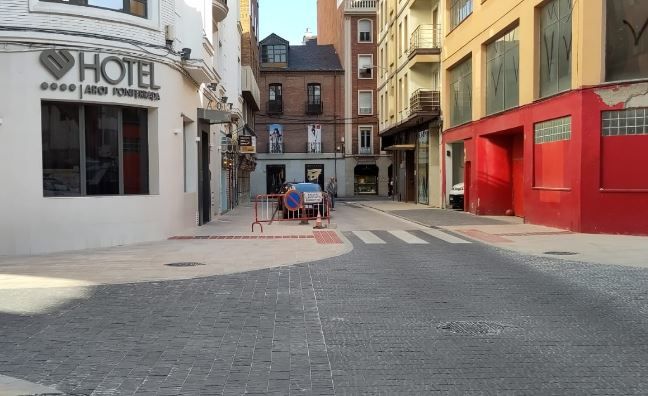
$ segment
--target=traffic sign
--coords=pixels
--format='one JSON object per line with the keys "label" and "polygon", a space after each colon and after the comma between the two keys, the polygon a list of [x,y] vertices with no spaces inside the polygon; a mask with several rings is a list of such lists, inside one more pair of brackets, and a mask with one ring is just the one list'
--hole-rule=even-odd
{"label": "traffic sign", "polygon": [[291,190],[284,195],[284,205],[288,210],[293,211],[300,209],[302,206],[302,198],[300,193],[294,190]]}

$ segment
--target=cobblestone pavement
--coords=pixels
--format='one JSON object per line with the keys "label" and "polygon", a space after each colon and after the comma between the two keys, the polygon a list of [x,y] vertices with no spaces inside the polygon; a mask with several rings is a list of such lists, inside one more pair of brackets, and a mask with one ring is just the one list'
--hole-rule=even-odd
{"label": "cobblestone pavement", "polygon": [[513,254],[477,243],[453,246],[414,230],[428,245],[408,245],[384,232],[385,245],[364,245],[350,233],[345,234],[356,247],[351,253],[319,262],[198,279],[93,287],[89,295],[47,314],[27,316],[0,314],[0,373],[49,386],[76,395],[275,394],[428,394],[433,392],[455,394],[648,394],[648,271],[634,268],[590,265]]}

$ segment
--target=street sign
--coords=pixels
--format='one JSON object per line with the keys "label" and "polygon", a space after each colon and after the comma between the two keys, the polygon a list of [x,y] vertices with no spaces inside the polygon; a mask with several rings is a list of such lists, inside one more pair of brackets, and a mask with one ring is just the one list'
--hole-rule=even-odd
{"label": "street sign", "polygon": [[302,206],[302,201],[301,194],[295,190],[291,190],[284,195],[284,207],[290,211],[294,211],[300,209]]}

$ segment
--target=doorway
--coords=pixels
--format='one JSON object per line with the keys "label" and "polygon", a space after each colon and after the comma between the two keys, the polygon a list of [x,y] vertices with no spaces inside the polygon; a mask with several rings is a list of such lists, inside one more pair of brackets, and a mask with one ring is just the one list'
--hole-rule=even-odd
{"label": "doorway", "polygon": [[405,164],[406,170],[405,175],[406,181],[405,202],[416,202],[416,189],[415,154],[414,150],[405,151]]}
{"label": "doorway", "polygon": [[524,160],[523,153],[524,135],[520,133],[515,135],[514,134],[512,145],[511,156],[512,154],[512,179],[513,211],[515,216],[520,217],[524,217],[524,195],[523,178]]}
{"label": "doorway", "polygon": [[266,165],[266,194],[274,194],[278,192],[285,181],[286,177],[285,165]]}
{"label": "doorway", "polygon": [[304,180],[307,182],[319,184],[323,192],[325,188],[324,185],[324,164],[305,164],[305,176]]}
{"label": "doorway", "polygon": [[209,168],[210,161],[209,138],[209,124],[201,122],[199,124],[199,133],[200,139],[198,151],[198,172],[199,178],[198,189],[199,225],[203,225],[211,221],[211,172]]}

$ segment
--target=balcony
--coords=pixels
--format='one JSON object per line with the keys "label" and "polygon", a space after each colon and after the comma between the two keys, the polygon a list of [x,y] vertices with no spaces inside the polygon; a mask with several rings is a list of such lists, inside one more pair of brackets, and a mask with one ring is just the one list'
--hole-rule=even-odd
{"label": "balcony", "polygon": [[322,146],[321,142],[308,142],[307,145],[307,153],[322,153]]}
{"label": "balcony", "polygon": [[419,25],[413,32],[410,37],[408,52],[409,59],[418,54],[441,54],[442,31],[440,25],[433,25]]}
{"label": "balcony", "polygon": [[362,147],[361,145],[358,149],[358,153],[361,155],[372,155],[373,153],[372,147]]}
{"label": "balcony", "polygon": [[359,14],[376,13],[377,9],[377,0],[345,0],[344,9],[345,13],[355,14]]}
{"label": "balcony", "polygon": [[440,113],[440,92],[431,90],[421,89],[417,89],[410,97],[410,105],[409,107],[410,111],[410,115],[417,113]]}
{"label": "balcony", "polygon": [[228,15],[229,9],[227,5],[227,0],[212,0],[212,10],[213,22],[216,23],[223,21],[226,17]]}
{"label": "balcony", "polygon": [[241,71],[241,85],[242,95],[244,99],[253,109],[253,110],[258,111],[260,107],[260,91],[256,79],[252,70],[251,66],[242,66]]}
{"label": "balcony", "polygon": [[281,100],[277,100],[273,101],[269,101],[267,104],[267,114],[282,114],[283,112],[283,104]]}
{"label": "balcony", "polygon": [[323,110],[323,105],[320,101],[320,103],[313,103],[307,102],[305,106],[305,113],[309,115],[317,115],[322,114]]}

